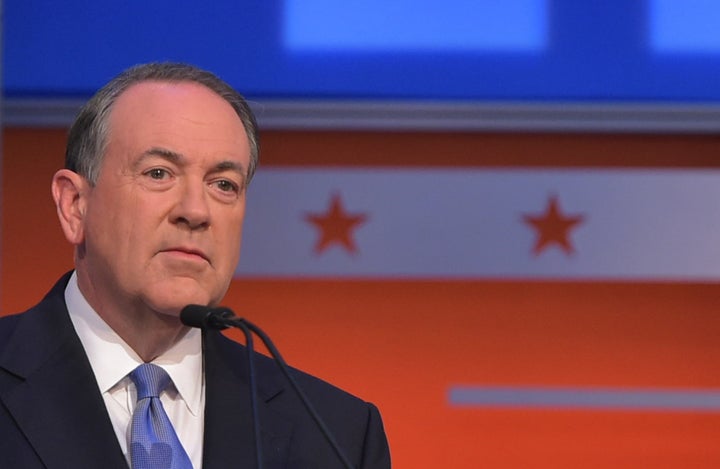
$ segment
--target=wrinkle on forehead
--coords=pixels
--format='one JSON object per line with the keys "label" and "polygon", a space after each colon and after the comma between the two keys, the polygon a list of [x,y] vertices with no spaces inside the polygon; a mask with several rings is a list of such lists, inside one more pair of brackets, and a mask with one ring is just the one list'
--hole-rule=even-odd
{"label": "wrinkle on forehead", "polygon": [[[179,164],[183,162],[183,157],[190,161],[197,155],[209,156],[219,161],[213,165],[215,171],[235,170],[246,180],[250,164],[250,145],[243,123],[230,104],[211,90],[194,83],[144,82],[132,86],[120,96],[115,104],[110,120],[109,145],[118,144],[132,155],[146,153],[164,158]],[[183,142],[182,147],[175,148],[175,142]]]}

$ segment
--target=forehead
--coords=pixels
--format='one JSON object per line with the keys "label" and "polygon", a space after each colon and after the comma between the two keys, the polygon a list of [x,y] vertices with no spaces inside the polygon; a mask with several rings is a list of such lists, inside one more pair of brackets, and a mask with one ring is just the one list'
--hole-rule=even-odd
{"label": "forehead", "polygon": [[117,98],[109,117],[108,149],[119,146],[135,152],[145,151],[148,147],[160,146],[185,154],[214,155],[240,159],[246,168],[249,161],[249,142],[242,122],[232,106],[213,91],[200,84],[189,82],[172,83],[157,81],[148,81],[131,86]]}

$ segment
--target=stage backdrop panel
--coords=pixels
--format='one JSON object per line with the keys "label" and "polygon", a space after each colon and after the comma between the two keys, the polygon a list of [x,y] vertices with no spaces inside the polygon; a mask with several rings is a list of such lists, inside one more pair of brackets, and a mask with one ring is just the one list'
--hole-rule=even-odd
{"label": "stage backdrop panel", "polygon": [[214,71],[253,99],[348,100],[435,102],[569,103],[711,105],[716,109],[720,101],[720,89],[715,85],[720,71],[720,43],[716,31],[720,16],[720,6],[714,0],[667,0],[580,2],[576,0],[395,0],[391,2],[376,0],[267,0],[260,2],[217,0],[210,4],[183,0],[105,2],[36,0],[3,2],[5,90],[8,96],[23,98],[75,96],[87,97],[118,71],[136,63],[162,59],[191,62]]}
{"label": "stage backdrop panel", "polygon": [[[263,132],[263,163],[248,195],[248,215],[243,255],[225,304],[267,330],[290,363],[314,373],[378,405],[383,413],[396,467],[513,468],[717,467],[720,462],[720,405],[718,283],[715,242],[718,238],[716,136],[689,136],[316,132]],[[65,130],[15,129],[5,130],[2,175],[2,314],[19,311],[33,305],[72,263],[72,254],[59,229],[49,191],[50,176],[62,165]]]}

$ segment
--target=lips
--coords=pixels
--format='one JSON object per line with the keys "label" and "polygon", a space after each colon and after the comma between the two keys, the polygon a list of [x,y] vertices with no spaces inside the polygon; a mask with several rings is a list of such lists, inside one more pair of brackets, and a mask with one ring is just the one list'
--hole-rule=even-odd
{"label": "lips", "polygon": [[210,263],[209,256],[203,251],[195,248],[179,246],[162,249],[160,252],[179,255],[180,256],[186,256],[189,258],[198,257],[204,260],[208,263]]}

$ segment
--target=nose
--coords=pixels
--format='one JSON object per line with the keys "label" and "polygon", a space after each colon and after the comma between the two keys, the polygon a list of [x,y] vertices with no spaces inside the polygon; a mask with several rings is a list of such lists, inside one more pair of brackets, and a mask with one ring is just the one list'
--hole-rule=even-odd
{"label": "nose", "polygon": [[208,227],[210,223],[210,209],[204,183],[187,181],[179,188],[177,204],[176,202],[171,213],[171,221],[176,224],[187,226],[191,230],[203,229]]}

